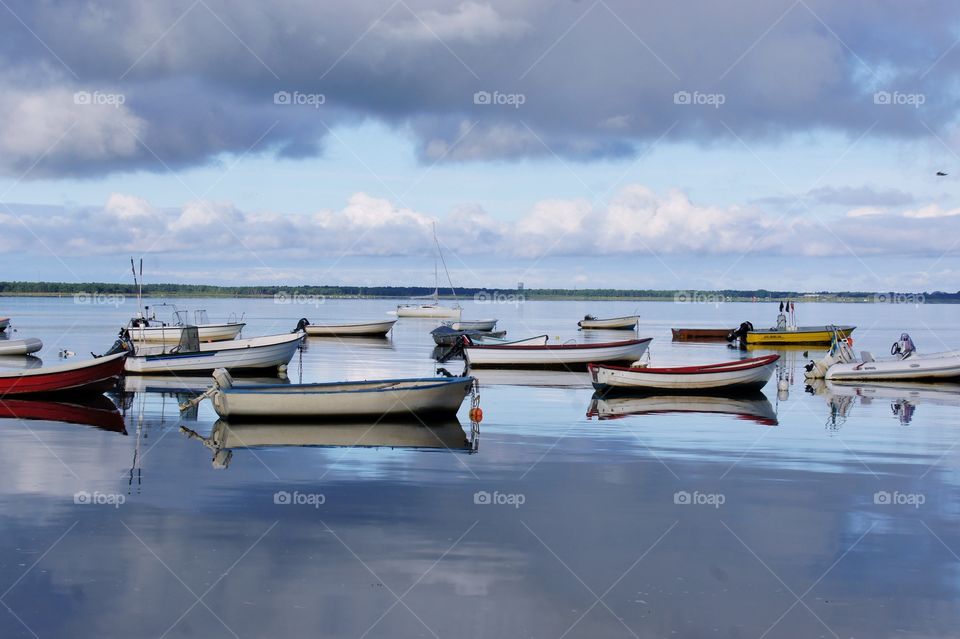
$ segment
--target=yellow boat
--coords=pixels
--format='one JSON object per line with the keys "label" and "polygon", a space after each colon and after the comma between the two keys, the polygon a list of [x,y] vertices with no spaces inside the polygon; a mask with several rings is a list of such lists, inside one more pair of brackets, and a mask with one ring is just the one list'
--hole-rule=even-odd
{"label": "yellow boat", "polygon": [[855,330],[856,326],[801,326],[781,329],[777,328],[756,330],[752,330],[746,333],[746,344],[802,344],[806,345],[825,344],[829,345],[832,341],[835,330],[841,339],[847,338]]}

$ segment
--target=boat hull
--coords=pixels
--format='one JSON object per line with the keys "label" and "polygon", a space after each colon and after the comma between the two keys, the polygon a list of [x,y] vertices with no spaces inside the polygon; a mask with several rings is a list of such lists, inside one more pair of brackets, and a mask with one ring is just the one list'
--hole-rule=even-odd
{"label": "boat hull", "polygon": [[[179,343],[184,326],[132,326],[127,329],[131,339],[136,342],[159,343]],[[206,324],[197,326],[200,342],[211,342],[233,340],[238,336],[244,327],[246,323],[228,323],[224,324]]]}
{"label": "boat hull", "polygon": [[647,350],[652,337],[646,339],[596,344],[556,345],[509,345],[465,346],[464,351],[468,365],[472,368],[490,367],[503,368],[536,368],[578,371],[586,370],[588,364],[596,362],[619,363],[631,363],[639,359]]}
{"label": "boat hull", "polygon": [[595,329],[618,330],[634,330],[640,318],[636,316],[627,316],[624,317],[600,319],[582,320],[577,324],[581,329],[588,330]]}
{"label": "boat hull", "polygon": [[771,329],[748,332],[746,336],[746,344],[831,344],[835,331],[841,339],[848,338],[857,327],[851,326],[821,326],[819,327],[799,327],[795,330],[783,330]]}
{"label": "boat hull", "polygon": [[673,341],[696,341],[700,340],[704,341],[725,340],[730,332],[730,329],[702,329],[680,328],[671,328]]}
{"label": "boat hull", "polygon": [[50,367],[43,367],[0,374],[0,398],[15,395],[41,395],[59,393],[69,393],[106,390],[114,385],[123,372],[126,352],[96,359]]}
{"label": "boat hull", "polygon": [[380,322],[354,323],[319,325],[313,324],[307,325],[304,329],[309,336],[346,337],[369,337],[373,336],[384,337],[390,331],[397,320],[389,320]]}
{"label": "boat hull", "polygon": [[26,355],[42,350],[43,344],[41,340],[34,338],[29,338],[22,340],[13,340],[0,342],[0,356]]}
{"label": "boat hull", "polygon": [[137,349],[137,354],[127,358],[126,367],[127,373],[144,374],[206,372],[221,368],[229,370],[258,370],[275,369],[280,366],[288,364],[298,349],[304,337],[302,333],[270,336],[240,340],[202,344],[200,352],[182,353],[151,353],[151,349]]}
{"label": "boat hull", "polygon": [[231,420],[250,419],[355,419],[389,417],[451,416],[456,414],[473,383],[473,377],[397,380],[382,380],[277,386],[248,386],[217,391],[213,396],[214,408],[220,417]]}
{"label": "boat hull", "polygon": [[875,380],[892,381],[943,380],[960,378],[960,350],[942,353],[926,355],[916,355],[900,360],[885,359],[866,363],[835,363],[827,371],[825,377],[826,381],[854,381]]}
{"label": "boat hull", "polygon": [[397,307],[397,317],[420,318],[450,318],[459,319],[461,315],[462,309],[437,305],[402,305]]}
{"label": "boat hull", "polygon": [[645,393],[662,391],[696,393],[711,392],[754,392],[766,385],[775,370],[779,355],[702,366],[675,368],[624,368],[596,365],[590,365],[589,370],[594,388],[599,391],[610,393]]}
{"label": "boat hull", "polygon": [[455,330],[464,331],[493,331],[496,325],[498,320],[494,319],[490,319],[488,320],[472,320],[448,322],[444,324]]}

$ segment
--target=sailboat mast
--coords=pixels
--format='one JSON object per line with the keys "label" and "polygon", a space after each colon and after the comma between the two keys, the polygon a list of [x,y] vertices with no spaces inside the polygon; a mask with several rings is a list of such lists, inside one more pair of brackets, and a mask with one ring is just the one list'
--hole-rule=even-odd
{"label": "sailboat mast", "polygon": [[451,277],[440,247],[436,232],[436,224],[434,221],[433,226],[433,232],[437,253],[444,268],[452,294],[455,301],[457,298],[456,292],[453,286]]}

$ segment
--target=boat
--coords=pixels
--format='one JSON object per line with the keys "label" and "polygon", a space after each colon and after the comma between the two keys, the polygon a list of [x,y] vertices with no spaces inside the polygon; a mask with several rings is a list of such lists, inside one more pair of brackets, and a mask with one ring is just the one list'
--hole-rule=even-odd
{"label": "boat", "polygon": [[126,372],[139,374],[204,372],[222,368],[233,370],[256,370],[277,369],[288,364],[300,346],[305,336],[302,332],[291,333],[219,342],[199,343],[195,327],[184,327],[181,342],[171,349],[166,345],[152,345],[134,344],[132,353],[126,360]]}
{"label": "boat", "polygon": [[55,366],[34,368],[24,370],[0,372],[0,397],[18,395],[97,391],[107,390],[116,384],[117,379],[122,375],[126,356],[126,351],[89,360],[83,360]]}
{"label": "boat", "polygon": [[797,326],[796,320],[795,302],[780,302],[780,311],[777,317],[776,327],[765,329],[755,329],[751,322],[744,322],[737,328],[728,332],[727,341],[739,340],[741,345],[754,345],[791,344],[813,345],[828,344],[832,342],[835,332],[842,339],[849,338],[856,326],[825,325],[821,326]]}
{"label": "boat", "polygon": [[32,338],[18,340],[6,340],[0,343],[0,356],[26,355],[37,352],[42,349],[43,343],[40,339]]}
{"label": "boat", "polygon": [[652,338],[590,344],[500,345],[464,345],[464,353],[469,367],[474,368],[484,367],[515,368],[556,368],[571,371],[584,369],[591,362],[631,363],[637,360],[646,352]]}
{"label": "boat", "polygon": [[204,342],[212,342],[234,340],[241,332],[246,323],[235,321],[229,321],[225,323],[210,323],[205,310],[195,311],[194,324],[189,323],[187,311],[174,310],[173,323],[167,323],[157,320],[155,315],[149,316],[149,307],[145,307],[147,314],[137,316],[130,320],[126,328],[131,340],[138,342],[161,343],[178,343],[182,337],[183,329],[189,326],[195,326],[198,331],[199,341]]}
{"label": "boat", "polygon": [[470,331],[493,332],[498,321],[497,319],[484,319],[482,320],[472,320],[450,321],[444,322],[443,325],[458,331]]}
{"label": "boat", "polygon": [[594,388],[602,392],[643,392],[664,391],[706,393],[720,391],[725,393],[755,391],[766,385],[774,371],[780,356],[775,354],[762,357],[695,366],[658,368],[648,367],[621,367],[593,364],[588,366]]}
{"label": "boat", "polygon": [[489,338],[496,341],[506,341],[499,339],[506,335],[506,331],[492,332],[485,332],[474,330],[460,330],[444,325],[431,330],[431,335],[435,343],[439,346],[455,346],[461,343],[462,339],[466,337],[473,339]]}
{"label": "boat", "polygon": [[315,324],[307,323],[302,327],[308,336],[345,337],[386,337],[397,320],[393,319],[384,321],[366,322],[333,323]]}
{"label": "boat", "polygon": [[704,341],[725,340],[730,331],[729,329],[682,328],[671,328],[673,341]]}
{"label": "boat", "polygon": [[825,358],[807,363],[805,376],[809,379],[823,378],[829,381],[863,380],[914,381],[960,378],[960,350],[923,354],[917,352],[912,340],[907,333],[903,333],[900,338],[891,348],[891,357],[875,359],[869,351],[863,351],[859,357],[854,354],[848,341],[842,338],[838,332]]}
{"label": "boat", "polygon": [[[160,375],[126,375],[123,380],[123,390],[127,393],[154,393],[174,395],[200,395],[210,387],[210,374],[180,375],[158,374]],[[289,377],[245,376],[238,380],[238,384],[291,384]]]}
{"label": "boat", "polygon": [[752,421],[761,425],[774,426],[778,424],[777,413],[764,394],[758,391],[752,394],[730,397],[719,395],[664,394],[643,396],[627,396],[605,397],[595,394],[586,415],[603,420],[618,419],[633,415],[702,414],[728,414],[742,420]]}
{"label": "boat", "polygon": [[470,342],[475,345],[495,345],[507,347],[538,345],[542,346],[547,344],[549,337],[545,334],[522,339],[512,340],[502,339],[493,334],[484,334],[486,335],[473,336],[467,335]]}
{"label": "boat", "polygon": [[53,401],[28,398],[6,398],[0,402],[0,419],[32,420],[84,425],[92,426],[105,431],[127,434],[124,419],[114,403],[101,393],[87,397],[67,397]]}
{"label": "boat", "polygon": [[426,296],[434,301],[428,304],[403,304],[397,306],[396,313],[398,317],[417,318],[441,318],[459,320],[461,316],[462,308],[455,302],[453,306],[445,306],[440,304],[439,297],[439,283],[437,265],[437,257],[443,262],[448,281],[455,300],[456,294],[439,245],[434,224],[433,231],[433,237],[437,252],[434,261],[435,289],[430,296]]}
{"label": "boat", "polygon": [[234,386],[232,378],[227,371],[217,369],[214,374],[215,384],[204,396],[211,397],[215,410],[220,417],[235,420],[263,419],[278,420],[303,419],[353,419],[391,417],[406,418],[428,416],[439,417],[455,415],[475,380],[470,376],[355,381],[307,384]]}
{"label": "boat", "polygon": [[189,438],[199,440],[213,452],[213,468],[222,469],[229,467],[235,450],[287,447],[371,448],[383,448],[413,450],[439,450],[470,454],[477,451],[479,433],[474,429],[472,438],[468,438],[459,421],[453,416],[424,424],[417,421],[401,421],[379,420],[372,424],[367,422],[281,423],[263,421],[257,422],[230,422],[221,418],[215,423],[208,438],[182,426],[179,430]]}
{"label": "boat", "polygon": [[4,332],[8,327],[10,323],[10,319],[5,317],[0,317],[0,332]]}
{"label": "boat", "polygon": [[602,329],[625,330],[633,330],[637,325],[639,318],[637,315],[602,319],[587,314],[578,324],[581,329]]}

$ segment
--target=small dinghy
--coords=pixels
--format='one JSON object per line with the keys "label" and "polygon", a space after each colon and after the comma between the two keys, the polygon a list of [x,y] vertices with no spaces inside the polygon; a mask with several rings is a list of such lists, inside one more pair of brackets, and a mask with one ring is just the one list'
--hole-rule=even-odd
{"label": "small dinghy", "polygon": [[25,370],[0,372],[0,397],[19,395],[78,392],[109,390],[123,373],[124,361],[127,355],[126,351],[89,360],[68,363],[57,366],[33,368]]}
{"label": "small dinghy", "polygon": [[577,325],[582,329],[634,330],[639,320],[638,315],[621,317],[600,319],[590,315],[586,315]]}
{"label": "small dinghy", "polygon": [[513,340],[501,339],[500,334],[492,333],[475,336],[468,336],[471,343],[477,345],[496,345],[508,347],[538,345],[542,346],[547,344],[549,337],[545,334],[523,339]]}
{"label": "small dinghy", "polygon": [[232,378],[226,370],[218,369],[214,374],[214,385],[204,395],[181,406],[184,410],[209,396],[219,417],[235,420],[264,419],[275,420],[339,418],[344,419],[378,418],[387,416],[408,418],[424,416],[441,417],[455,415],[475,381],[472,377],[446,377],[378,380],[306,384],[234,386]]}
{"label": "small dinghy", "polygon": [[591,344],[501,345],[464,345],[464,353],[469,367],[528,368],[555,368],[572,371],[585,369],[590,362],[630,363],[639,359],[646,352],[652,338]]}
{"label": "small dinghy", "polygon": [[0,356],[27,355],[42,350],[43,344],[41,340],[34,338],[28,338],[20,340],[7,340],[0,342]]}
{"label": "small dinghy", "polygon": [[726,340],[730,329],[681,328],[671,328],[673,341],[715,341]]}
{"label": "small dinghy", "polygon": [[951,351],[929,354],[918,354],[915,346],[908,333],[903,333],[900,339],[891,346],[891,357],[875,359],[871,353],[866,351],[862,352],[859,358],[854,354],[849,343],[838,334],[834,338],[830,349],[825,357],[818,361],[812,361],[807,365],[805,374],[808,379],[825,379],[829,381],[860,380],[912,381],[925,380],[942,380],[960,378],[960,351]]}
{"label": "small dinghy", "polygon": [[588,367],[594,388],[602,392],[632,392],[641,393],[655,391],[688,392],[749,392],[759,390],[768,382],[776,367],[780,355],[769,355],[762,357],[697,366],[661,368],[620,367],[592,364]]}
{"label": "small dinghy", "polygon": [[462,339],[466,337],[473,339],[481,339],[485,338],[498,339],[506,335],[506,331],[492,332],[486,332],[475,330],[467,330],[455,329],[449,326],[444,325],[436,328],[431,331],[431,335],[435,343],[439,346],[455,346],[461,343]]}
{"label": "small dinghy", "polygon": [[305,331],[308,336],[343,337],[386,337],[397,320],[393,319],[384,321],[366,322],[335,323],[313,324],[303,318],[296,329]]}
{"label": "small dinghy", "polygon": [[494,330],[498,320],[496,319],[485,319],[481,320],[466,320],[447,322],[442,323],[455,330],[462,331],[474,331],[489,332]]}

